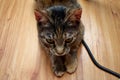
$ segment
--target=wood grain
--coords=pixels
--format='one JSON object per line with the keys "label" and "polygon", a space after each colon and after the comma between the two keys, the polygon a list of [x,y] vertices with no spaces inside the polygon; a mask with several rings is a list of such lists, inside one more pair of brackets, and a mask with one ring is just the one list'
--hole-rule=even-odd
{"label": "wood grain", "polygon": [[[70,75],[66,73],[62,78],[57,78],[52,72],[50,66],[49,58],[48,58],[43,50],[40,46],[38,41],[37,32],[36,22],[34,16],[34,0],[0,0],[0,80],[118,80],[118,79],[102,71],[95,67],[88,56],[86,51],[82,45],[80,49],[78,52],[79,62],[77,71],[73,74]],[[84,38],[88,44],[95,57],[100,63],[101,64],[115,71],[120,73],[120,42],[120,36],[119,38],[120,32],[120,1],[118,0],[79,0],[80,3],[83,9],[83,11],[82,20],[85,26],[85,34]]]}

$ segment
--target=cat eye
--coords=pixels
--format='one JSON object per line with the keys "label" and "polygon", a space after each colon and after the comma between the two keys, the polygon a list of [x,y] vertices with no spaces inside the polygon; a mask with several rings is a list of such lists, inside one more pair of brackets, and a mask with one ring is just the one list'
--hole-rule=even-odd
{"label": "cat eye", "polygon": [[64,41],[68,43],[69,43],[73,41],[73,38],[69,38]]}
{"label": "cat eye", "polygon": [[54,42],[54,40],[52,39],[46,39],[46,40],[48,43],[53,44]]}
{"label": "cat eye", "polygon": [[74,25],[72,24],[74,23],[69,21],[68,24],[70,26]]}

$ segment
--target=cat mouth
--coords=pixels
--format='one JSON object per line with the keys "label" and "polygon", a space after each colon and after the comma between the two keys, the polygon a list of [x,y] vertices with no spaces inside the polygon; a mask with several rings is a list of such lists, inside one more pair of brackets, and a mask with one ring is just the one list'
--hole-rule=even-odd
{"label": "cat mouth", "polygon": [[66,50],[62,53],[58,53],[54,50],[50,49],[50,51],[53,55],[58,56],[63,56],[69,53],[70,49],[68,48],[69,49],[64,49]]}
{"label": "cat mouth", "polygon": [[56,56],[63,56],[67,53],[58,54],[60,53],[55,53]]}

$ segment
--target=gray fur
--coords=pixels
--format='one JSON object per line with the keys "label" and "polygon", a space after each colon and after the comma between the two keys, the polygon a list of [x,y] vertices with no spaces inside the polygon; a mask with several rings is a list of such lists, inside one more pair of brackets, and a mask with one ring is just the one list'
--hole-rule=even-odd
{"label": "gray fur", "polygon": [[[36,0],[38,8],[38,10],[45,10],[46,12],[45,14],[49,17],[47,21],[43,23],[38,21],[37,23],[39,39],[40,39],[40,42],[45,48],[48,52],[50,56],[53,72],[54,72],[56,76],[62,76],[66,70],[68,73],[72,73],[76,70],[77,66],[77,52],[83,38],[84,34],[84,27],[81,21],[82,20],[77,21],[73,20],[71,23],[71,19],[67,19],[68,15],[72,13],[72,10],[80,8],[80,6],[77,2],[76,0]],[[71,12],[69,12],[70,10]],[[46,26],[47,24],[47,28]]]}

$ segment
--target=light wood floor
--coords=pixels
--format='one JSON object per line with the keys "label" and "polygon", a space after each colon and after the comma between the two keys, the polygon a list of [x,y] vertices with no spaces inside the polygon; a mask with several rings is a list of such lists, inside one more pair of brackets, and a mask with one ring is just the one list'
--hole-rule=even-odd
{"label": "light wood floor", "polygon": [[[102,71],[95,67],[88,56],[86,51],[83,46],[80,48],[78,56],[79,56],[79,65],[77,70],[74,74],[70,75],[66,73],[62,78],[59,78],[55,77],[50,68],[50,64],[49,60],[47,56],[45,56],[45,52],[41,49],[38,41],[37,32],[36,22],[35,20],[33,11],[34,7],[34,0],[0,0],[0,80],[118,80],[118,79]],[[111,69],[120,73],[120,1],[118,0],[90,0],[88,1],[84,0],[80,0],[81,6],[83,7],[83,11],[82,20],[85,26],[85,39],[93,53],[95,57],[100,63],[101,64]]]}

